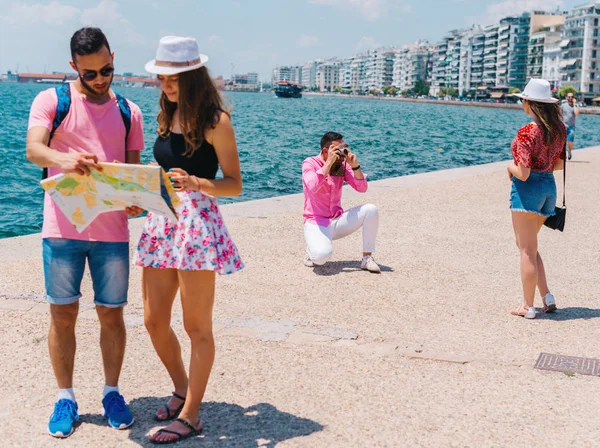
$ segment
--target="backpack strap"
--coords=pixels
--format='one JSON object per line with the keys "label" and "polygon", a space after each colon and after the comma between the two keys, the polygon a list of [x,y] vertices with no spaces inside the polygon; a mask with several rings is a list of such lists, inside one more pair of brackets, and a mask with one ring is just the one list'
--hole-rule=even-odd
{"label": "backpack strap", "polygon": [[[55,116],[49,138],[48,145],[49,145],[56,131],[68,114],[71,106],[71,97],[70,84],[66,83],[58,85],[55,89],[58,98],[56,109]],[[43,168],[42,179],[46,179],[48,176],[48,168]]]}
{"label": "backpack strap", "polygon": [[[61,84],[55,88],[58,100],[53,124],[48,143],[49,145],[57,129],[67,116],[69,112],[71,104],[71,97],[70,84]],[[132,112],[128,102],[123,96],[116,92],[114,92],[116,97],[122,119],[126,130],[125,141],[125,151],[127,151],[127,142],[131,127]],[[48,168],[43,169],[42,179],[46,179],[48,176]]]}
{"label": "backpack strap", "polygon": [[127,142],[131,127],[132,114],[131,109],[128,102],[125,97],[114,91],[117,101],[123,122],[126,130],[125,143],[125,149],[127,152]]}

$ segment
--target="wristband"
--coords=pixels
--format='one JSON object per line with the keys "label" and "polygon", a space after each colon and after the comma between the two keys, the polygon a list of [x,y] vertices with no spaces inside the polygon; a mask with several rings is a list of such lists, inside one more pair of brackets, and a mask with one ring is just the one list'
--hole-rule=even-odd
{"label": "wristband", "polygon": [[356,167],[351,169],[354,171],[356,171],[360,169],[362,167],[359,165]]}

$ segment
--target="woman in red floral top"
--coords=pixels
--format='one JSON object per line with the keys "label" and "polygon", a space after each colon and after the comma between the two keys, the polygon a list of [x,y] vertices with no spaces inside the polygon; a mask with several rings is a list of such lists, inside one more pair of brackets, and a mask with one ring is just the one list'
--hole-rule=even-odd
{"label": "woman in red floral top", "polygon": [[562,115],[558,100],[551,97],[550,84],[546,80],[532,79],[528,84],[523,93],[517,96],[522,99],[524,112],[532,117],[532,122],[520,129],[511,146],[514,161],[508,166],[508,174],[512,184],[510,201],[511,205],[513,226],[517,245],[520,250],[520,267],[524,298],[524,302],[512,314],[532,319],[537,315],[534,305],[536,285],[540,292],[545,312],[552,312],[556,310],[556,302],[548,287],[543,261],[538,250],[538,234],[546,219],[555,214],[556,198],[556,186],[553,171],[564,169],[564,153],[566,142],[566,130],[562,120]]}

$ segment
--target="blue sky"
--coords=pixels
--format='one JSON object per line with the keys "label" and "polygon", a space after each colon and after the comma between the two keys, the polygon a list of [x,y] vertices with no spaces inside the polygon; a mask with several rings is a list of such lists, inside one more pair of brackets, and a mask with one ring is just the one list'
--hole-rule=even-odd
{"label": "blue sky", "polygon": [[192,36],[198,39],[202,51],[210,56],[209,67],[213,75],[229,76],[233,69],[235,73],[258,71],[262,80],[270,79],[270,70],[277,65],[298,64],[315,58],[345,57],[376,46],[400,46],[421,38],[436,42],[447,30],[466,27],[474,23],[489,24],[504,16],[534,9],[569,9],[584,2],[580,0],[261,0],[164,0],[40,0],[20,1],[0,0],[0,72],[17,68],[21,71],[69,71],[69,39],[74,31],[84,25],[95,25],[103,28],[116,54],[115,66],[119,72],[131,71],[142,74],[144,63],[153,58],[158,38],[169,34]]}

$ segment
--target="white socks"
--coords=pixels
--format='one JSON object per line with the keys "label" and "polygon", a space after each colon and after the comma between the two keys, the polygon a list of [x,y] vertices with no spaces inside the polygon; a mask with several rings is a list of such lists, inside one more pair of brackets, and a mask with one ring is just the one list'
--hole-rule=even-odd
{"label": "white socks", "polygon": [[119,389],[118,386],[116,386],[114,387],[105,385],[104,387],[103,394],[103,399],[107,395],[112,392],[116,392],[119,393]]}
{"label": "white socks", "polygon": [[58,402],[62,399],[66,399],[76,403],[76,400],[73,388],[69,388],[67,389],[59,389],[58,396]]}
{"label": "white socks", "polygon": [[[69,400],[76,403],[76,400],[73,388],[69,388],[67,389],[59,389],[58,396],[58,400],[65,399]],[[103,397],[112,392],[116,392],[119,393],[119,389],[118,386],[114,387],[105,385],[103,392]]]}

